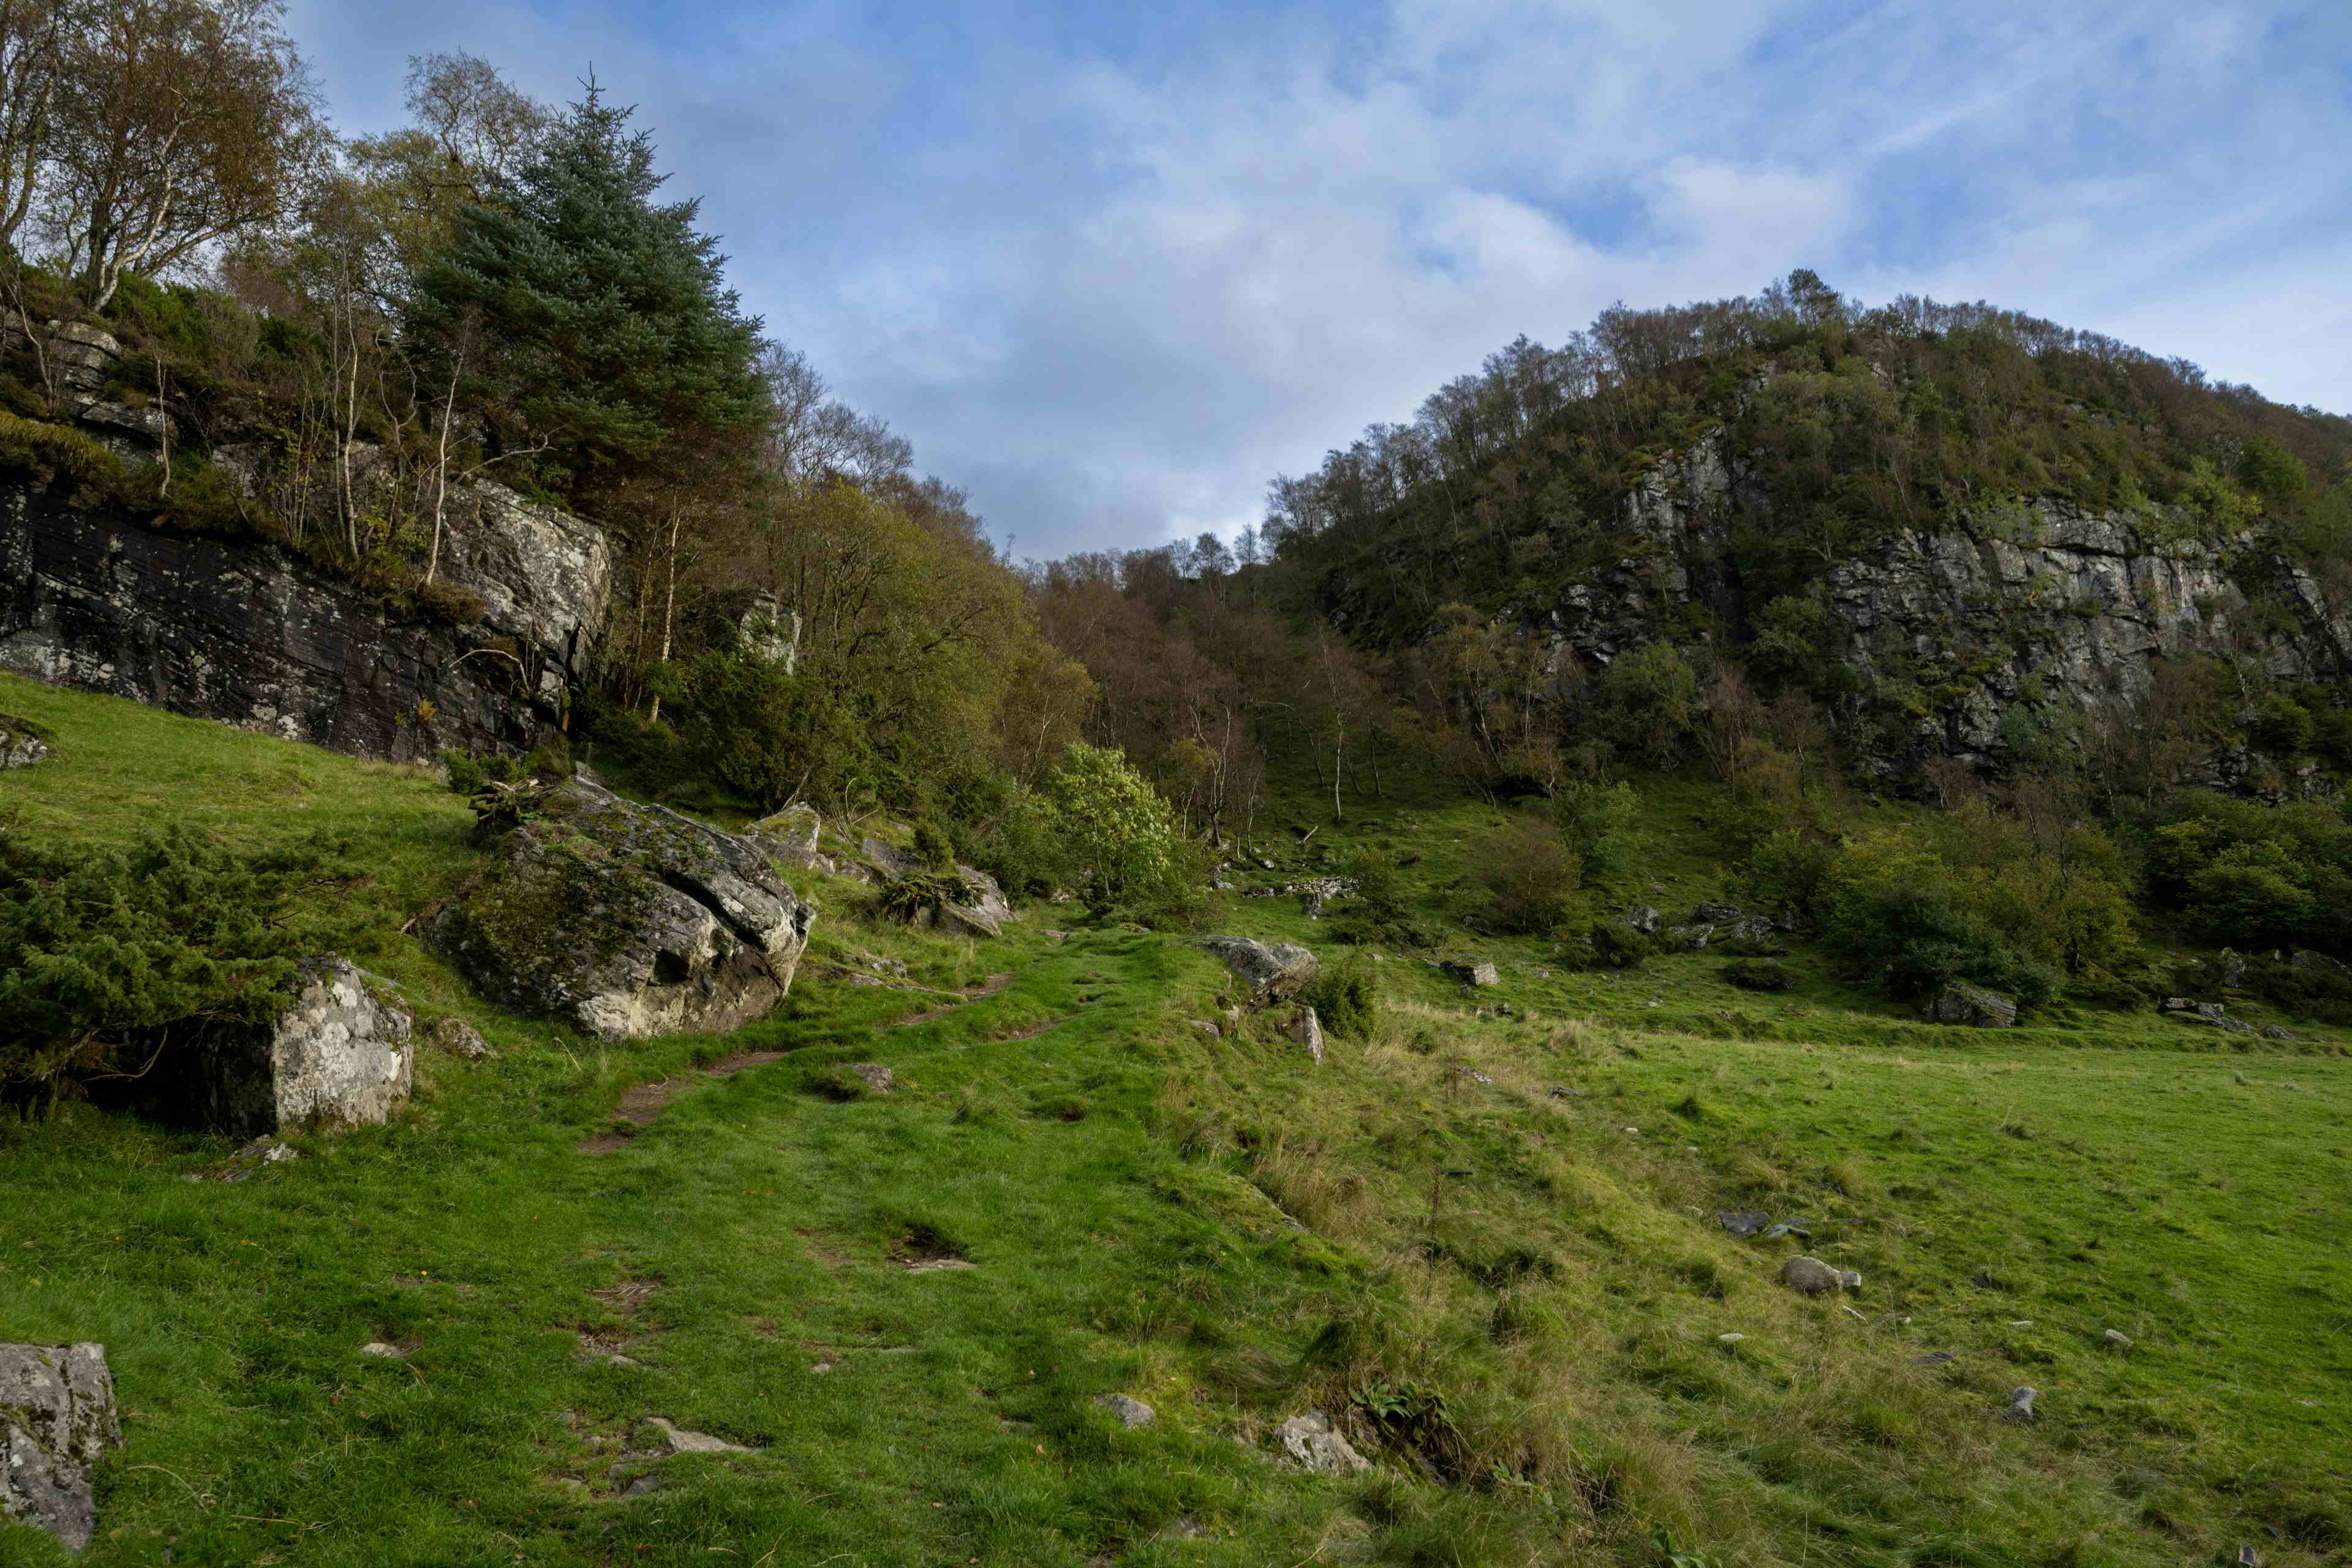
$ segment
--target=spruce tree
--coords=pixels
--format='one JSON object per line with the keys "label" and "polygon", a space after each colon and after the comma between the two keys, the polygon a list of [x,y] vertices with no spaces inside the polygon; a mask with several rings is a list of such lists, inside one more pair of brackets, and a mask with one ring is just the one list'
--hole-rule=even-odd
{"label": "spruce tree", "polygon": [[627,129],[633,110],[610,107],[593,82],[493,200],[464,208],[455,245],[421,279],[415,323],[430,341],[482,342],[468,371],[475,377],[493,441],[506,447],[547,443],[538,468],[543,481],[586,506],[609,498],[758,421],[766,405],[754,366],[761,322],[740,312],[738,293],[725,286],[716,237],[697,231],[698,200],[661,203],[650,132]]}

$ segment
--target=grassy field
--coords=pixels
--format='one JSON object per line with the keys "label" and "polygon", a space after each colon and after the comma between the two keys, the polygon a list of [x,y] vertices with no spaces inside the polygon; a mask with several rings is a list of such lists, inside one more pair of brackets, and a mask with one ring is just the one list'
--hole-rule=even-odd
{"label": "grassy field", "polygon": [[[1505,983],[1467,994],[1412,954],[1382,951],[1380,1021],[1314,1067],[1270,1016],[1212,1038],[1223,972],[1181,939],[1034,909],[1003,942],[976,945],[869,925],[849,884],[812,882],[824,911],[793,999],[755,1028],[608,1048],[484,1005],[398,927],[468,864],[464,805],[427,777],[0,678],[0,705],[58,733],[58,761],[0,777],[0,810],[46,839],[121,840],[168,819],[243,844],[319,826],[354,835],[373,867],[362,963],[401,984],[422,1013],[463,1012],[499,1052],[478,1065],[427,1053],[412,1110],[234,1185],[209,1182],[233,1146],[73,1106],[47,1123],[0,1127],[0,1341],[104,1342],[126,1412],[87,1563],[2346,1563],[2352,1540],[2352,1269],[2341,1240],[2352,1173],[2352,1065],[2329,1030],[2250,1052],[2149,1015],[2074,1014],[2000,1036],[1938,1030],[1843,990],[1800,949],[1801,989],[1763,1000],[1726,987],[1704,953],[1612,977],[1559,970],[1541,942],[1475,940]],[[1317,835],[1411,850],[1427,922],[1460,939],[1465,857],[1493,813],[1430,804]],[[1716,889],[1697,796],[1655,790],[1647,898],[1672,913]],[[1865,1277],[1845,1301],[1805,1301],[1775,1282],[1792,1241],[1735,1240],[1713,1220],[1726,1207],[1803,1217],[1814,1253]],[[1355,1480],[1318,1480],[1273,1462],[1272,1426],[1308,1407],[1340,1415],[1379,1467]],[[1338,948],[1286,899],[1220,899],[1215,926]],[[755,1451],[663,1459],[629,1452],[656,1415]],[[924,992],[845,984],[865,954],[906,960]],[[47,1537],[0,1526],[0,1563],[67,1563]],[[1148,1401],[1158,1419],[1129,1432],[1093,1400],[1113,1391]],[[637,1119],[615,1152],[584,1153],[625,1098]],[[870,1060],[895,1070],[895,1093],[863,1093],[840,1068]],[[2042,1391],[2034,1426],[1998,1419],[2018,1384]]]}

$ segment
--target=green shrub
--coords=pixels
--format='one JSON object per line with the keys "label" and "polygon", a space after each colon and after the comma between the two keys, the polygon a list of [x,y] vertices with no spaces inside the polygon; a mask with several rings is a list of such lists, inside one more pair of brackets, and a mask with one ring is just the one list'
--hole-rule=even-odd
{"label": "green shrub", "polygon": [[912,839],[912,852],[923,864],[936,870],[948,870],[953,868],[956,859],[954,845],[948,836],[928,819],[920,819],[914,826]]}
{"label": "green shrub", "polygon": [[1626,782],[1606,784],[1582,780],[1570,780],[1553,799],[1553,812],[1561,842],[1580,859],[1586,880],[1599,882],[1626,874],[1640,848],[1633,828],[1642,809],[1637,792]]}
{"label": "green shrub", "polygon": [[1638,970],[1654,950],[1651,941],[1641,932],[1613,918],[1603,918],[1591,922],[1587,931],[1591,963],[1596,967],[1615,970]]}
{"label": "green shrub", "polygon": [[1781,993],[1792,990],[1797,981],[1794,974],[1776,960],[1766,958],[1743,958],[1722,965],[1721,973],[1728,984],[1740,988],[1759,992]]}
{"label": "green shrub", "polygon": [[1566,922],[1575,906],[1581,879],[1581,863],[1544,825],[1524,822],[1486,839],[1478,852],[1480,879],[1493,896],[1492,914],[1498,930],[1517,934],[1546,934]]}
{"label": "green shrub", "polygon": [[1929,888],[1913,885],[1851,889],[1840,894],[1824,924],[1822,943],[1856,980],[1879,985],[1895,997],[1915,1000],[1929,996],[1948,980],[1960,979],[2014,994],[2025,1006],[2046,1003],[2057,988],[2052,973],[2004,946]]}
{"label": "green shrub", "polygon": [[1189,868],[1174,811],[1120,751],[1072,742],[1046,785],[1057,823],[1074,862],[1088,874],[1088,902],[1100,909],[1126,900],[1152,901],[1175,894]]}
{"label": "green shrub", "polygon": [[446,748],[439,753],[447,773],[447,788],[455,794],[471,798],[490,784],[518,784],[529,775],[520,762],[504,752],[469,752]]}
{"label": "green shrub", "polygon": [[181,830],[130,851],[47,852],[0,831],[0,1100],[28,1114],[42,1113],[90,1076],[198,1043],[206,1026],[263,1022],[283,1003],[300,961],[349,937],[348,930],[308,911],[341,906],[323,891],[357,877],[344,846],[315,838],[285,849],[248,856],[216,848]]}
{"label": "green shrub", "polygon": [[1357,911],[1378,926],[1388,926],[1402,921],[1405,913],[1404,892],[1396,865],[1390,857],[1368,847],[1357,849],[1342,865],[1342,876],[1354,885]]}
{"label": "green shrub", "polygon": [[1376,1020],[1379,1005],[1379,967],[1359,953],[1350,953],[1342,960],[1323,967],[1316,982],[1302,994],[1301,1000],[1314,1008],[1323,1027],[1336,1035],[1360,1037],[1370,1033]]}
{"label": "green shrub", "polygon": [[1604,729],[1621,747],[1649,763],[1664,766],[1677,759],[1699,719],[1698,679],[1694,668],[1670,642],[1654,642],[1613,661],[1601,677],[1598,692],[1600,715]]}
{"label": "green shrub", "polygon": [[1836,860],[1836,848],[1830,839],[1797,829],[1786,829],[1767,835],[1751,849],[1741,878],[1756,901],[1810,922],[1817,920],[1826,906],[1832,875]]}
{"label": "green shrub", "polygon": [[1009,896],[1016,898],[1045,898],[1059,890],[1073,874],[1072,859],[1059,829],[1057,812],[1043,795],[1014,784],[992,821],[976,836],[971,850],[971,863],[993,875]]}

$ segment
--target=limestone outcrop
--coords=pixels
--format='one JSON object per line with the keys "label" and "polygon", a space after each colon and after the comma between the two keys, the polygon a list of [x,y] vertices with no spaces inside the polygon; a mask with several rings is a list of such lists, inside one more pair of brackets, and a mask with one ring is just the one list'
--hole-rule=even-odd
{"label": "limestone outcrop", "polygon": [[[2147,692],[2161,660],[2192,652],[2249,657],[2273,677],[2291,681],[2352,680],[2352,604],[2302,568],[2257,526],[2225,549],[2177,536],[2156,513],[2094,512],[2055,499],[1994,504],[1922,520],[1830,569],[1822,586],[1832,620],[1827,653],[1874,689],[1874,711],[1891,718],[1873,728],[1861,764],[1876,774],[1897,774],[1938,753],[1990,769],[2068,715],[2115,711]],[[1738,626],[1757,612],[1733,566],[1735,528],[1759,520],[1769,505],[1720,432],[1655,464],[1622,503],[1617,553],[1547,602],[1519,605],[1510,614],[1555,651],[1593,670],[1687,624],[1694,605],[1725,626]]]}
{"label": "limestone outcrop", "polygon": [[84,1342],[68,1345],[0,1344],[0,1516],[47,1531],[68,1549],[87,1546],[95,1532],[94,1471],[100,1461],[122,1445],[112,1379],[100,1344]]}
{"label": "limestone outcrop", "polygon": [[662,807],[636,805],[583,778],[534,794],[519,810],[522,819],[499,837],[487,866],[442,909],[428,925],[428,940],[487,994],[512,1007],[562,1019],[598,1037],[616,1041],[692,1030],[724,1032],[762,1017],[787,994],[814,916],[755,845]]}
{"label": "limestone outcrop", "polygon": [[299,1129],[340,1129],[383,1122],[411,1095],[414,1079],[414,1018],[405,1006],[347,960],[331,955],[311,962],[299,976],[294,999],[277,1019],[263,1026],[215,1031],[178,1056],[168,1112],[192,1117],[208,1128],[246,1138]]}
{"label": "limestone outcrop", "polygon": [[1319,963],[1310,951],[1295,943],[1265,944],[1250,939],[1229,936],[1213,936],[1202,939],[1199,945],[1219,957],[1247,989],[1249,1003],[1261,1008],[1295,995],[1313,984],[1319,975]]}
{"label": "limestone outcrop", "polygon": [[985,872],[960,863],[947,872],[938,872],[917,857],[870,836],[860,842],[859,854],[887,883],[920,876],[952,877],[965,889],[965,897],[950,900],[923,912],[920,921],[954,933],[991,939],[1000,936],[1003,923],[1012,918],[1012,908],[996,879]]}

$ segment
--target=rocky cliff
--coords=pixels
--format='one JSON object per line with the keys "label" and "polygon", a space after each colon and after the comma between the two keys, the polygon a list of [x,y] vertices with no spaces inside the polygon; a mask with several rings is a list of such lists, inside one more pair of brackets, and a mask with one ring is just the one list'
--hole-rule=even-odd
{"label": "rocky cliff", "polygon": [[570,684],[582,675],[604,613],[611,571],[610,548],[593,527],[487,486],[472,496],[452,542],[449,581],[472,592],[484,608],[467,626],[392,612],[354,584],[265,541],[191,535],[68,505],[61,492],[0,479],[0,667],[50,683],[92,689],[361,755],[398,760],[430,758],[441,749],[527,746],[540,725],[561,719]]}
{"label": "rocky cliff", "polygon": [[[1865,765],[1891,773],[1937,752],[1979,766],[1997,763],[2053,711],[2118,711],[2146,694],[2162,660],[2198,653],[2242,662],[2282,681],[2352,681],[2352,605],[2252,530],[2226,549],[2166,534],[2146,517],[2086,511],[2061,500],[2040,500],[1971,511],[1892,533],[1872,549],[1829,569],[1822,595],[1831,621],[1825,655],[1859,676],[1879,723]],[[1765,506],[1718,435],[1654,467],[1623,503],[1617,557],[1546,605],[1522,606],[1521,618],[1561,653],[1598,668],[1631,648],[1690,626],[1694,606],[1720,627],[1754,615],[1731,562],[1733,528]]]}

